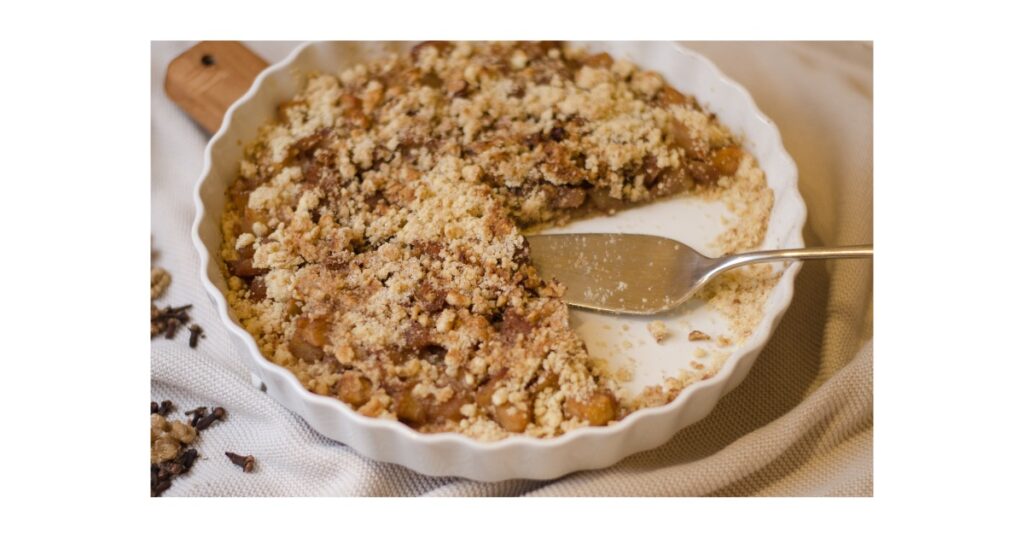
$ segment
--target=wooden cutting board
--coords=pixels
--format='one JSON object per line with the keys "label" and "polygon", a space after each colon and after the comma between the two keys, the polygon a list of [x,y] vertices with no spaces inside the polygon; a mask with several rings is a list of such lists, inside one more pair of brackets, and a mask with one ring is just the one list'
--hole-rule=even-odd
{"label": "wooden cutting board", "polygon": [[166,94],[207,132],[212,134],[219,129],[227,109],[250,88],[257,75],[268,66],[268,62],[237,41],[205,41],[199,43],[172,60],[168,66],[164,86]]}

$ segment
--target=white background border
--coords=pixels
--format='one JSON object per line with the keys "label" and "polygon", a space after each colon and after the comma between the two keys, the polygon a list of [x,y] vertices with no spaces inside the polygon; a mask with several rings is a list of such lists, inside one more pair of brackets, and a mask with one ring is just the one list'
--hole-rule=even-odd
{"label": "white background border", "polygon": [[[7,65],[0,95],[5,106],[3,252],[5,366],[2,402],[7,430],[3,447],[6,526],[42,533],[95,530],[116,536],[129,529],[148,536],[367,534],[569,535],[714,534],[856,536],[886,531],[986,535],[1020,532],[1022,352],[1015,336],[1021,332],[1020,240],[1023,182],[1018,162],[1022,116],[1018,18],[993,1],[948,6],[873,2],[587,3],[518,1],[448,5],[442,2],[288,3],[274,2],[76,3],[7,7],[0,29]],[[874,39],[877,202],[876,434],[874,499],[712,500],[708,499],[418,500],[297,499],[149,500],[138,461],[145,457],[143,405],[148,391],[148,343],[142,336],[148,241],[149,102],[149,41],[155,39],[416,39],[436,37],[472,38],[669,39]]]}

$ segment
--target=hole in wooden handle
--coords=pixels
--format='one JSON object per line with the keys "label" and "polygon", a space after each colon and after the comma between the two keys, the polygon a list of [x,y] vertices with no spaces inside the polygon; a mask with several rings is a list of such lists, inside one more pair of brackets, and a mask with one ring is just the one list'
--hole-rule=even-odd
{"label": "hole in wooden handle", "polygon": [[228,108],[250,88],[257,75],[269,64],[239,42],[227,41],[213,41],[199,43],[171,61],[168,67],[164,85],[166,94],[207,132],[212,133],[219,129]]}

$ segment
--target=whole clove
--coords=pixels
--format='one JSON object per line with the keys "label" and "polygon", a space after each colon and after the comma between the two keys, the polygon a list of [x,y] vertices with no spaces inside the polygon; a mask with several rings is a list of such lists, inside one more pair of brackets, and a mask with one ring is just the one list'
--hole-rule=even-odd
{"label": "whole clove", "polygon": [[224,418],[226,411],[221,407],[216,407],[210,414],[203,417],[195,423],[195,429],[198,431],[202,431],[212,425],[216,421]]}
{"label": "whole clove", "polygon": [[166,339],[173,339],[180,325],[180,321],[176,318],[171,318],[167,320],[166,329],[164,335]]}
{"label": "whole clove", "polygon": [[191,308],[191,304],[180,306],[182,307],[170,307],[160,308],[151,303],[151,338],[161,334],[170,339],[174,338],[179,328],[191,321],[187,310]]}
{"label": "whole clove", "polygon": [[250,473],[253,471],[255,463],[255,458],[251,455],[244,456],[231,452],[225,452],[225,454],[232,463],[242,468],[244,473]]}
{"label": "whole clove", "polygon": [[[154,412],[162,416],[166,416],[173,408],[173,403],[168,400],[163,400],[156,408]],[[151,404],[151,410],[153,407]]]}
{"label": "whole clove", "polygon": [[180,464],[186,473],[190,469],[198,456],[196,449],[190,448],[183,452],[181,456],[175,461]]}
{"label": "whole clove", "polygon": [[151,497],[158,497],[171,486],[171,478],[167,478],[160,481],[158,481],[153,485],[151,487]]}
{"label": "whole clove", "polygon": [[186,472],[188,472],[198,455],[196,449],[189,449],[182,452],[175,460],[163,462],[158,464],[151,464],[151,496],[156,497],[160,496],[165,490],[169,488],[174,478]]}
{"label": "whole clove", "polygon": [[187,311],[191,308],[191,303],[178,307],[169,307],[159,308],[154,301],[161,296],[170,284],[171,279],[166,270],[158,267],[151,267],[151,339],[161,334],[167,339],[173,339],[180,329],[188,327],[189,334],[189,345],[192,349],[197,346],[199,339],[204,337],[203,330],[198,324],[189,325],[190,317]]}
{"label": "whole clove", "polygon": [[196,427],[198,421],[207,415],[207,407],[201,406],[192,410],[184,412],[185,414],[192,417],[190,424],[191,426]]}
{"label": "whole clove", "polygon": [[203,331],[202,327],[197,324],[192,324],[189,328],[190,335],[189,340],[189,348],[196,348],[200,337],[203,337]]}
{"label": "whole clove", "polygon": [[181,474],[184,470],[183,466],[175,461],[167,462],[159,464],[158,478],[161,479]]}

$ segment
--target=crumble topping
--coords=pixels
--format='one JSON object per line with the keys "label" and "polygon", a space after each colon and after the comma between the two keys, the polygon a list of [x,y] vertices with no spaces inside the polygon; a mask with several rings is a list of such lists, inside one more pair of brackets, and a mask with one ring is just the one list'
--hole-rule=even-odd
{"label": "crumble topping", "polygon": [[[523,230],[620,209],[682,192],[721,198],[739,218],[718,241],[725,252],[754,247],[762,241],[773,199],[760,170],[734,137],[691,98],[668,86],[658,73],[641,70],[629,62],[552,43],[427,43],[414,47],[410,53],[352,67],[337,75],[310,73],[304,91],[280,105],[278,121],[264,126],[245,152],[223,216],[223,256],[232,309],[268,358],[292,371],[311,392],[338,398],[366,416],[396,419],[423,432],[455,431],[486,440],[518,433],[548,438],[585,425],[607,425],[641,407],[665,403],[691,380],[682,375],[665,390],[651,388],[638,398],[628,398],[619,383],[628,376],[607,371],[570,328],[560,283],[542,281],[530,263]],[[757,301],[756,289],[738,277],[716,288]],[[746,317],[750,310],[708,291],[707,300]]]}

